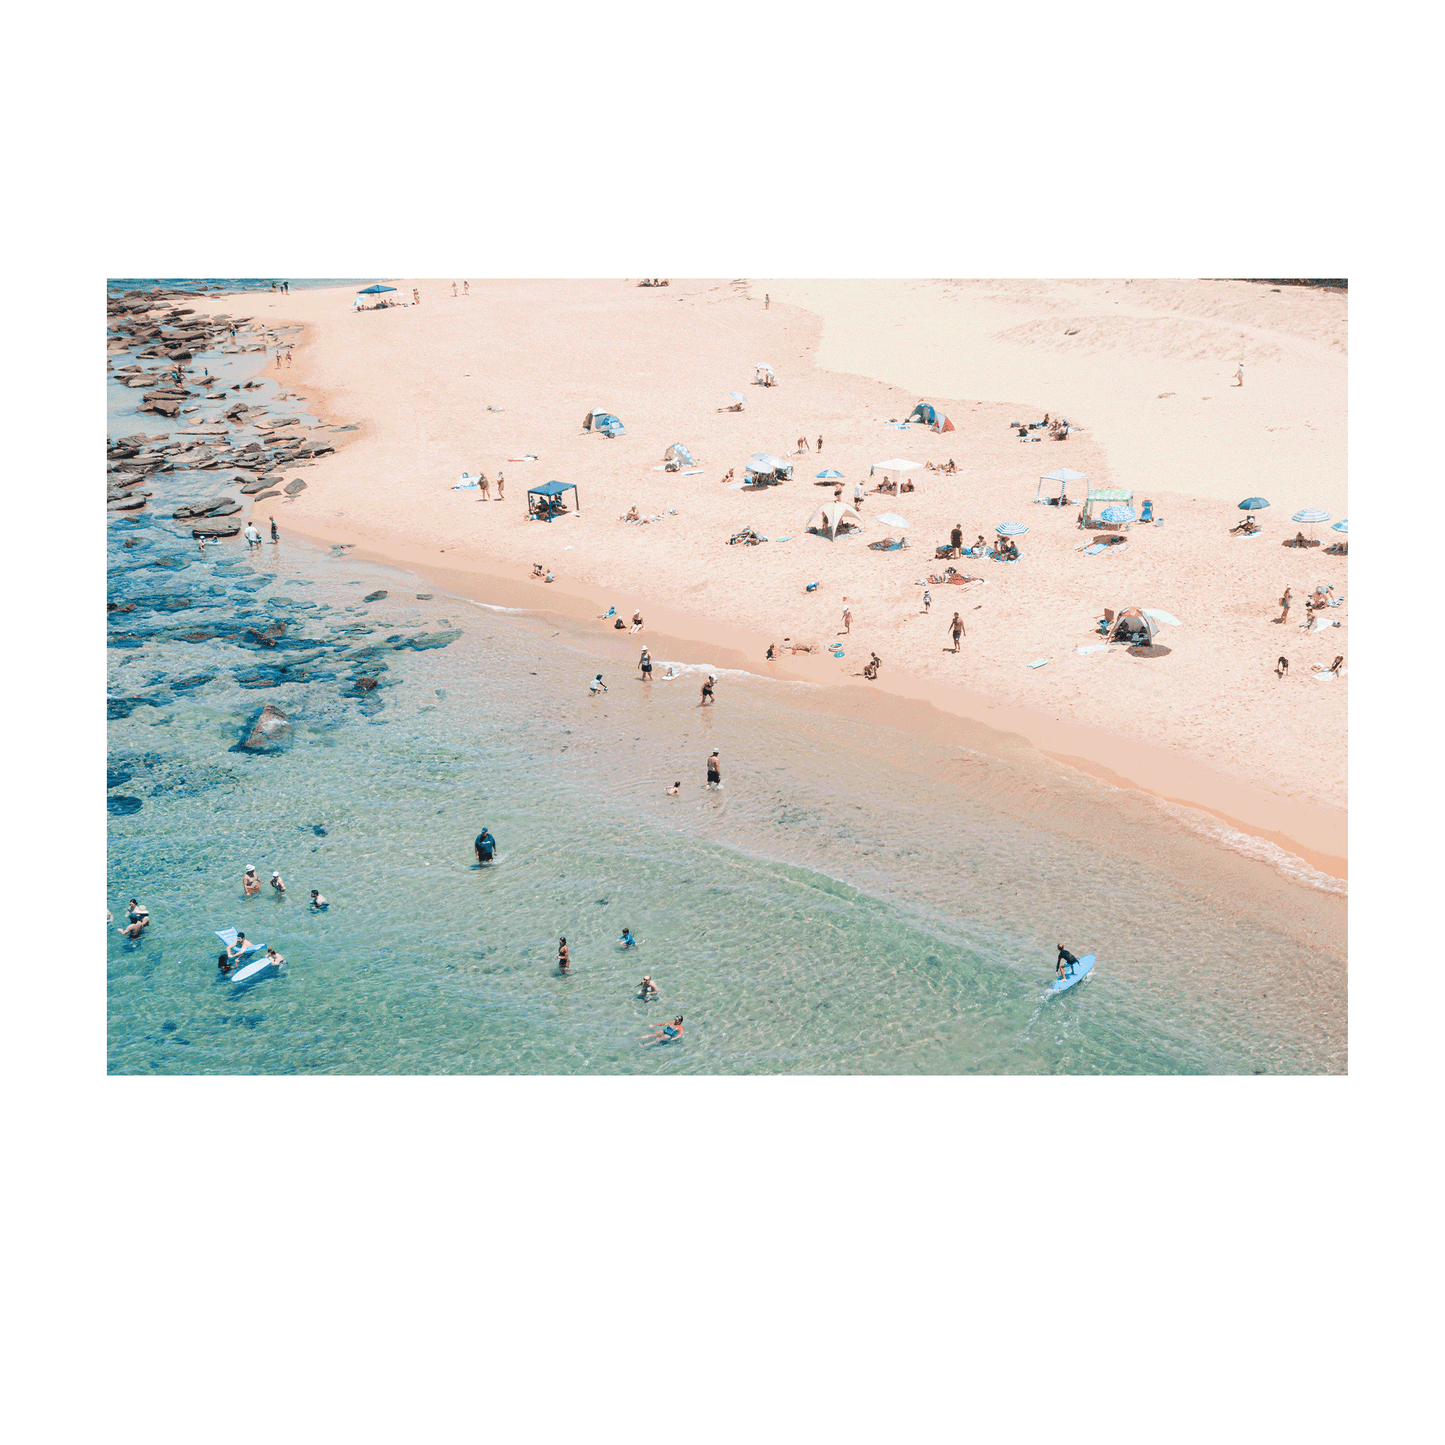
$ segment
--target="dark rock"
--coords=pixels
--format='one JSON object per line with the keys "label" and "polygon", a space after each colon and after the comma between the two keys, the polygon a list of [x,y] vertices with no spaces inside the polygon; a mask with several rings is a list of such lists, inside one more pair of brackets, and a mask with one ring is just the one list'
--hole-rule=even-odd
{"label": "dark rock", "polygon": [[307,485],[305,482],[299,479],[293,479],[291,482],[287,483],[283,490],[289,495],[294,496],[306,489]]}
{"label": "dark rock", "polygon": [[194,539],[203,537],[228,538],[238,535],[241,529],[239,524],[226,522],[205,522],[193,528],[191,534]]}
{"label": "dark rock", "polygon": [[108,812],[114,815],[127,815],[138,811],[143,805],[143,799],[124,795],[116,794],[110,796],[107,800]]}
{"label": "dark rock", "polygon": [[185,692],[192,691],[208,683],[214,679],[215,673],[206,673],[178,679],[170,684],[172,692]]}
{"label": "dark rock", "polygon": [[273,704],[267,703],[251,725],[244,740],[240,745],[243,750],[254,752],[265,752],[277,749],[291,738],[292,728],[290,721],[283,712]]}
{"label": "dark rock", "polygon": [[135,511],[145,506],[145,499],[152,494],[145,492],[139,494],[123,495],[107,503],[107,510],[114,512]]}
{"label": "dark rock", "polygon": [[365,596],[362,600],[367,603],[381,600],[388,597],[388,591],[383,589],[374,592]]}
{"label": "dark rock", "polygon": [[255,495],[253,500],[258,501],[283,495],[283,493],[274,489],[269,491],[263,492]]}
{"label": "dark rock", "polygon": [[122,785],[134,775],[129,771],[115,768],[107,770],[107,788],[112,789]]}
{"label": "dark rock", "polygon": [[354,682],[354,687],[357,692],[368,692],[374,690],[378,684],[378,680],[373,677],[357,677]]}
{"label": "dark rock", "polygon": [[232,498],[222,496],[206,501],[183,505],[172,514],[173,519],[180,520],[191,518],[232,515],[241,510],[241,505]]}
{"label": "dark rock", "polygon": [[416,600],[433,600],[434,594],[416,594]]}
{"label": "dark rock", "polygon": [[271,484],[264,479],[258,478],[247,482],[240,488],[242,495],[252,495],[264,489]]}

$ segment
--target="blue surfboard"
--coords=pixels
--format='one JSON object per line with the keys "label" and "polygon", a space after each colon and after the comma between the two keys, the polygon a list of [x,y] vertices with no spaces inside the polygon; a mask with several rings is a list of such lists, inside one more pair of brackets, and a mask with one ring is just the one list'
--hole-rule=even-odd
{"label": "blue surfboard", "polygon": [[1067,990],[1087,975],[1093,969],[1097,957],[1091,953],[1080,957],[1077,963],[1065,977],[1054,981],[1051,992],[1061,992]]}

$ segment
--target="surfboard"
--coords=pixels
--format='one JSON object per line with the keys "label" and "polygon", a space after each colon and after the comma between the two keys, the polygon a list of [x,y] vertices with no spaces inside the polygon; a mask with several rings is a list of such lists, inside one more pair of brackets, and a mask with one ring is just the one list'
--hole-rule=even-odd
{"label": "surfboard", "polygon": [[269,957],[263,954],[263,956],[231,975],[232,982],[241,982],[253,977],[273,966]]}
{"label": "surfboard", "polygon": [[1097,957],[1091,953],[1080,957],[1072,972],[1065,978],[1055,980],[1052,986],[1052,991],[1057,992],[1065,991],[1086,976],[1093,968]]}

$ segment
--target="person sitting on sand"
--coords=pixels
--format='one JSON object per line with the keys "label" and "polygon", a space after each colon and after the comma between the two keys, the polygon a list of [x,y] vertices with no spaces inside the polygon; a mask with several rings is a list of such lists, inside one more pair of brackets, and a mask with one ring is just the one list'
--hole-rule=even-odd
{"label": "person sitting on sand", "polygon": [[639,996],[645,999],[654,999],[658,997],[659,992],[650,975],[644,975],[638,989]]}
{"label": "person sitting on sand", "polygon": [[549,570],[545,572],[543,580],[547,583],[552,583],[554,580],[553,574]]}
{"label": "person sitting on sand", "polygon": [[645,1046],[670,1042],[681,1037],[683,1033],[683,1015],[678,1014],[671,1025],[663,1025],[651,1035],[640,1041]]}
{"label": "person sitting on sand", "polygon": [[674,784],[665,791],[668,796],[677,796],[680,792],[680,780],[675,780]]}
{"label": "person sitting on sand", "polygon": [[972,555],[981,556],[987,549],[986,540],[983,534],[979,534],[976,539],[974,544],[969,550]]}
{"label": "person sitting on sand", "polygon": [[544,569],[542,564],[534,563],[531,576],[539,578],[544,576]]}
{"label": "person sitting on sand", "polygon": [[1278,657],[1275,671],[1278,678],[1283,678],[1286,674],[1289,668],[1289,659],[1282,655]]}
{"label": "person sitting on sand", "polygon": [[631,634],[641,631],[643,627],[643,618],[640,611],[635,611],[632,620],[629,630]]}
{"label": "person sitting on sand", "polygon": [[1313,664],[1313,670],[1318,674],[1331,673],[1339,678],[1344,661],[1343,655],[1337,655],[1331,665],[1327,667],[1320,664]]}
{"label": "person sitting on sand", "polygon": [[1332,605],[1328,594],[1334,589],[1332,585],[1319,584],[1308,601],[1306,606],[1317,610]]}
{"label": "person sitting on sand", "polygon": [[260,891],[261,885],[254,866],[248,864],[243,875],[243,888],[244,896],[248,897],[252,896]]}
{"label": "person sitting on sand", "polygon": [[640,520],[640,516],[636,505],[634,504],[629,510],[620,520],[627,522],[635,522]]}
{"label": "person sitting on sand", "polygon": [[911,480],[904,480],[898,487],[899,493],[905,493],[914,491],[914,485]]}

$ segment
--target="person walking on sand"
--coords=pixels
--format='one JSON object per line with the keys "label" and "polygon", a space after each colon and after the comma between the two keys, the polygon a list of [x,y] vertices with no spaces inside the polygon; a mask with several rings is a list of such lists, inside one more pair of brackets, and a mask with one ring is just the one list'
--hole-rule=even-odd
{"label": "person walking on sand", "polygon": [[815,452],[820,453],[823,446],[823,437],[820,435],[817,440]]}
{"label": "person walking on sand", "polygon": [[809,444],[806,437],[799,437],[797,450],[801,453],[810,450]]}
{"label": "person walking on sand", "polygon": [[843,599],[843,608],[842,615],[843,631],[840,635],[851,635],[851,609],[846,596]]}
{"label": "person walking on sand", "polygon": [[967,633],[961,616],[956,610],[949,625],[953,639],[953,652],[957,653],[960,649],[960,638]]}
{"label": "person walking on sand", "polygon": [[413,304],[419,304],[419,292],[417,288],[412,288]]}
{"label": "person walking on sand", "polygon": [[713,749],[706,761],[707,779],[706,785],[708,789],[720,788],[722,784],[720,769],[719,753],[718,749]]}
{"label": "person walking on sand", "polygon": [[454,298],[458,296],[457,284],[454,280],[451,284]]}
{"label": "person walking on sand", "polygon": [[770,296],[765,292],[765,310],[769,309],[770,303]]}
{"label": "person walking on sand", "polygon": [[463,281],[463,293],[465,296],[469,296],[469,281]]}
{"label": "person walking on sand", "polygon": [[479,492],[479,501],[490,500],[490,485],[485,473],[481,473],[478,480]]}
{"label": "person walking on sand", "polygon": [[497,500],[504,500],[504,475],[499,469],[499,474],[497,480]]}
{"label": "person walking on sand", "polygon": [[1292,589],[1287,586],[1279,600],[1281,607],[1281,615],[1273,621],[1281,624],[1287,622],[1288,615],[1291,605]]}
{"label": "person walking on sand", "polygon": [[854,509],[861,509],[864,503],[864,488],[861,479],[855,481],[853,500]]}
{"label": "person walking on sand", "polygon": [[1239,364],[1234,380],[1234,385],[1242,387],[1244,383],[1244,371],[1242,360]]}
{"label": "person walking on sand", "polygon": [[714,703],[714,687],[715,677],[710,672],[702,685],[700,706],[706,706]]}
{"label": "person walking on sand", "polygon": [[291,367],[292,361],[292,355],[289,347],[286,352],[286,365],[288,369]]}
{"label": "person walking on sand", "polygon": [[923,597],[923,614],[928,615],[931,605],[931,592],[926,588]]}
{"label": "person walking on sand", "polygon": [[639,667],[643,681],[650,684],[652,677],[653,663],[648,648],[644,646],[639,659]]}

